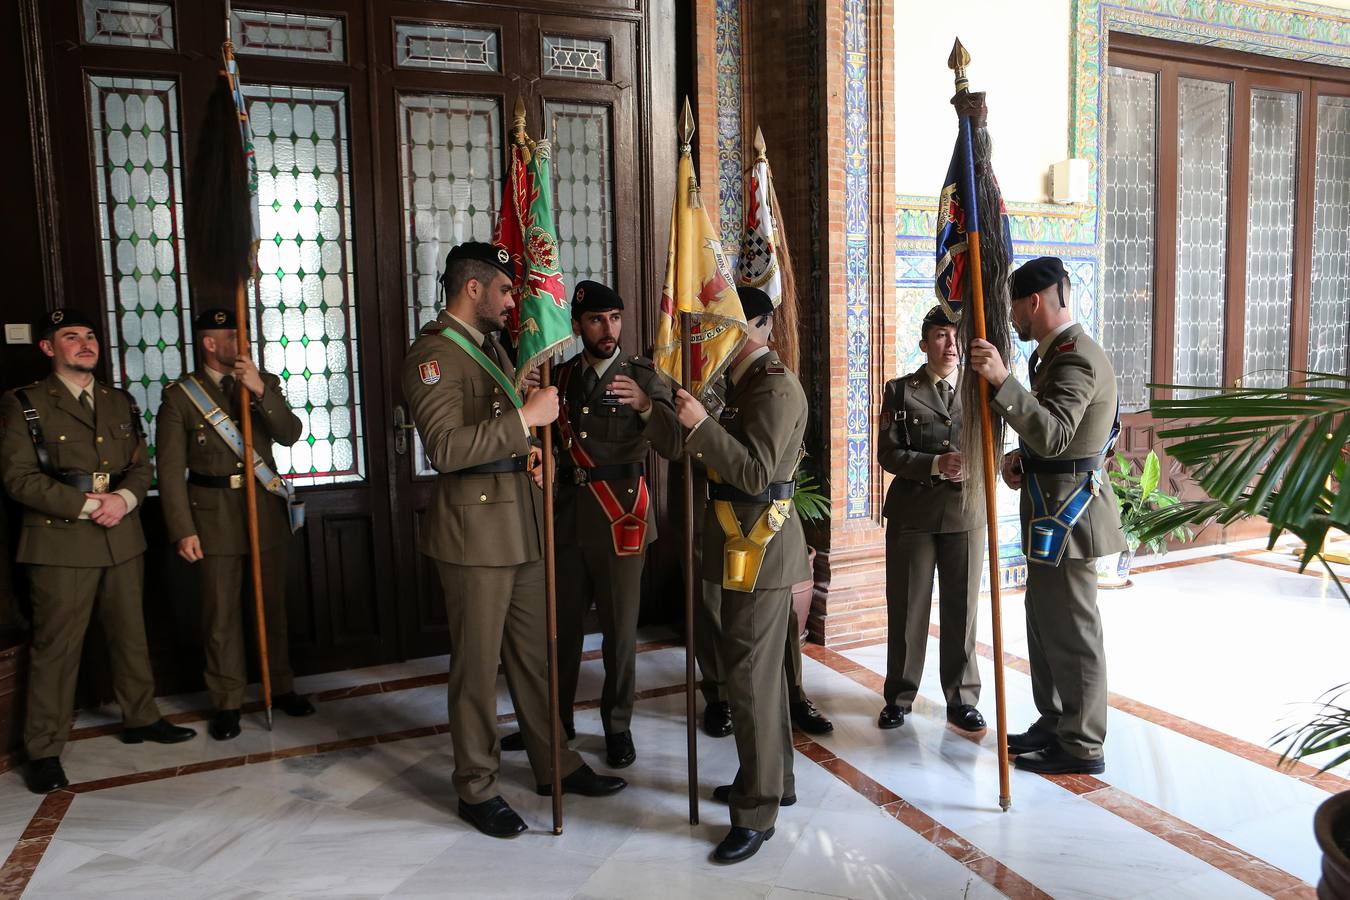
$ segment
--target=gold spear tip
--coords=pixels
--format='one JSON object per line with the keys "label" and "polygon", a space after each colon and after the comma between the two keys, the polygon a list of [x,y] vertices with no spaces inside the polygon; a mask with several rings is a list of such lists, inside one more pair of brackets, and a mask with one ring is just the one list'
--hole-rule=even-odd
{"label": "gold spear tip", "polygon": [[954,42],[953,47],[948,59],[948,67],[958,72],[962,71],[970,62],[970,55],[957,36]]}
{"label": "gold spear tip", "polygon": [[760,127],[756,125],[756,129],[753,142],[753,146],[756,152],[757,159],[766,159],[766,144]]}
{"label": "gold spear tip", "polygon": [[685,144],[690,144],[694,133],[695,126],[687,94],[684,98],[683,109],[680,122],[681,134],[681,141]]}
{"label": "gold spear tip", "polygon": [[514,124],[518,127],[523,127],[526,114],[526,107],[522,96],[517,96],[514,107]]}

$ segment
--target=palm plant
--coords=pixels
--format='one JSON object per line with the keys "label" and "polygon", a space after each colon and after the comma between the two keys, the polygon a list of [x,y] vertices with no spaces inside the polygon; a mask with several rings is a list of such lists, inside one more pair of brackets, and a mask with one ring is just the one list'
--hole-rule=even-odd
{"label": "palm plant", "polygon": [[804,523],[816,523],[826,518],[829,514],[829,501],[815,475],[809,471],[804,462],[798,467],[793,497],[794,506]]}
{"label": "palm plant", "polygon": [[[1286,387],[1184,388],[1192,397],[1153,400],[1150,411],[1158,421],[1179,423],[1160,432],[1169,454],[1182,463],[1208,496],[1202,500],[1187,500],[1143,515],[1139,530],[1144,540],[1160,537],[1181,526],[1231,522],[1247,516],[1263,516],[1270,524],[1269,545],[1271,549],[1284,532],[1298,536],[1304,543],[1300,571],[1317,558],[1347,603],[1350,595],[1321,551],[1330,529],[1350,532],[1350,492],[1344,491],[1350,435],[1350,377],[1322,373],[1290,373],[1306,380]],[[1343,685],[1325,694],[1313,721],[1281,731],[1274,742],[1287,744],[1283,759],[1297,759],[1350,746],[1350,710],[1336,703],[1350,685]],[[1332,757],[1323,770],[1350,760],[1349,751]]]}

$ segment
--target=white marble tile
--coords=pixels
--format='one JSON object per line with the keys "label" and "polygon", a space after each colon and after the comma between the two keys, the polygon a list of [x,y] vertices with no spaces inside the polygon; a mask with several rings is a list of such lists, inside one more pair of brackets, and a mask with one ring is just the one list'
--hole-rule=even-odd
{"label": "white marble tile", "polygon": [[719,900],[761,900],[770,894],[772,887],[766,884],[732,880],[740,865],[725,867],[723,878],[677,866],[609,860],[573,895],[576,900],[628,900],[635,897],[652,896],[656,889],[665,897],[715,897]]}
{"label": "white marble tile", "polygon": [[1137,895],[1134,900],[1206,900],[1256,900],[1268,895],[1254,889],[1223,872],[1212,870],[1206,873],[1171,884],[1145,894]]}
{"label": "white marble tile", "polygon": [[165,780],[76,795],[57,832],[57,838],[108,852],[117,852],[119,848],[160,824],[201,803],[210,801],[224,790],[221,786],[186,783],[175,780]]}
{"label": "white marble tile", "polygon": [[527,833],[511,840],[494,839],[474,833],[466,836],[386,895],[391,900],[440,900],[448,896],[483,898],[529,898],[533,900],[562,900],[573,897],[604,862],[601,858],[557,850],[548,836]]}
{"label": "white marble tile", "polygon": [[123,898],[130,900],[270,900],[281,896],[211,879],[192,877],[178,870],[112,854],[103,853],[61,875],[33,886],[23,895],[30,900],[63,900],[76,897]]}
{"label": "white marble tile", "polygon": [[26,829],[33,814],[42,802],[42,798],[29,792],[23,782],[20,770],[16,769],[0,775],[0,858],[7,857],[17,841]]}
{"label": "white marble tile", "polygon": [[62,840],[58,837],[51,840],[40,862],[29,883],[26,895],[31,896],[46,890],[48,884],[64,876],[73,870],[102,855],[102,851],[84,845]]}

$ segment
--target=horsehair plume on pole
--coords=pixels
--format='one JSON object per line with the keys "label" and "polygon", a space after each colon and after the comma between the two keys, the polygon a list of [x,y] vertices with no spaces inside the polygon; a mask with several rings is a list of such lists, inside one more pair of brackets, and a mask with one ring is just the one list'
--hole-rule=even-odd
{"label": "horsehair plume on pole", "polygon": [[[995,346],[1004,359],[1011,358],[1010,298],[1011,246],[1005,206],[991,163],[992,146],[988,128],[984,93],[970,93],[966,70],[971,56],[957,38],[947,63],[954,72],[956,93],[952,100],[962,121],[956,154],[964,156],[960,181],[956,185],[959,202],[967,208],[967,222],[976,222],[979,236],[978,255],[971,253],[965,268],[970,271],[978,260],[982,297],[975,297],[976,280],[974,271],[961,279],[959,300],[958,345],[967,349],[972,338],[979,336]],[[961,502],[968,508],[983,503],[983,437],[973,415],[963,429],[961,446],[966,474]],[[961,379],[962,408],[972,412],[980,402],[981,378]],[[1005,432],[1003,419],[993,416],[989,426],[996,455],[1001,455]],[[983,335],[976,332],[977,317],[971,314],[977,302],[982,307]]]}
{"label": "horsehair plume on pole", "polygon": [[794,274],[781,206],[774,186],[772,170],[767,157],[767,146],[761,130],[757,125],[753,144],[756,159],[745,170],[745,215],[738,276],[739,284],[763,288],[775,305],[774,327],[769,344],[787,367],[796,373],[800,368],[800,315]]}

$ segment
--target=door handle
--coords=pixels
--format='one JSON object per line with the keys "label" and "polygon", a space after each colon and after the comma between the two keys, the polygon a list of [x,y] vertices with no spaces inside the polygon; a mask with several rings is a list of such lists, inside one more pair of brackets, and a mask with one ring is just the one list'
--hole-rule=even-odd
{"label": "door handle", "polygon": [[400,455],[405,455],[408,451],[408,432],[414,431],[416,426],[410,422],[403,404],[395,404],[393,411],[393,421],[395,444],[395,452]]}

